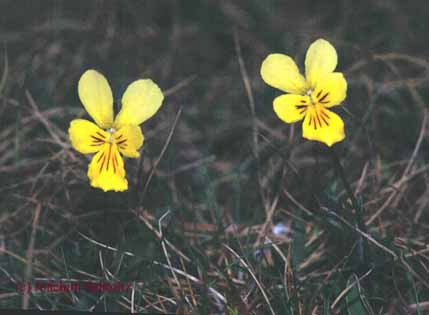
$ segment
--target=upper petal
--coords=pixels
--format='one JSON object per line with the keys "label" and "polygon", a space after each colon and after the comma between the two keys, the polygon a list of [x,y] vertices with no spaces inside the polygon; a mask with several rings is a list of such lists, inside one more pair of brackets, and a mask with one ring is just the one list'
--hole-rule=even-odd
{"label": "upper petal", "polygon": [[117,145],[120,152],[125,156],[132,158],[136,158],[140,156],[138,149],[143,145],[144,137],[139,126],[133,125],[126,125],[121,128],[113,134],[114,139]]}
{"label": "upper petal", "polygon": [[324,77],[335,70],[337,63],[337,53],[334,47],[327,41],[323,39],[318,39],[310,45],[307,51],[305,61],[305,67],[306,77],[307,81],[311,88],[314,88],[320,80],[324,80]]}
{"label": "upper petal", "polygon": [[309,96],[304,96],[292,94],[286,94],[278,97],[274,99],[273,106],[275,112],[279,118],[288,123],[292,123],[301,120],[304,116],[306,111],[309,104]]}
{"label": "upper petal", "polygon": [[91,186],[103,189],[103,191],[107,191],[111,190],[118,191],[123,191],[128,189],[128,183],[125,174],[124,164],[117,147],[115,143],[106,143],[100,151],[93,157],[91,162],[89,165],[87,174],[90,180]]}
{"label": "upper petal", "polygon": [[333,106],[338,105],[346,98],[347,88],[347,83],[342,73],[338,72],[334,72],[325,76],[324,79],[318,82],[312,94],[313,99],[318,103],[328,108]]}
{"label": "upper petal", "polygon": [[163,94],[159,87],[151,79],[142,79],[132,82],[127,88],[122,98],[122,107],[115,120],[114,126],[116,130],[125,125],[139,125],[146,120],[152,117],[157,112],[161,105],[164,98]]}
{"label": "upper petal", "polygon": [[331,146],[335,143],[341,141],[345,138],[344,127],[343,121],[338,115],[331,111],[318,104],[314,106],[309,107],[305,118],[303,122],[303,137],[312,140],[318,141],[324,143],[329,146]]}
{"label": "upper petal", "polygon": [[304,77],[300,73],[298,68],[296,64],[292,58],[286,55],[282,54],[269,54],[263,62],[261,66],[261,76],[264,81],[269,85],[273,87],[277,88],[285,92],[296,94],[304,94],[306,89],[306,82]]}
{"label": "upper petal", "polygon": [[109,134],[90,121],[82,119],[76,119],[70,122],[70,126],[68,131],[70,140],[73,147],[78,151],[84,154],[93,153],[99,151],[102,147],[105,142],[109,140]]}
{"label": "upper petal", "polygon": [[111,127],[113,122],[113,98],[111,89],[108,82],[104,76],[98,72],[92,69],[86,71],[81,77],[78,83],[78,91],[79,97],[84,107],[88,113],[100,127],[106,129]]}

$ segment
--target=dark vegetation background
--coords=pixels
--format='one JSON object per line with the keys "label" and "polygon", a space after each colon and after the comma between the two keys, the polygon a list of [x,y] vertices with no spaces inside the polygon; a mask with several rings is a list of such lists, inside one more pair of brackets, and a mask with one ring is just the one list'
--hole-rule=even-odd
{"label": "dark vegetation background", "polygon": [[[192,314],[423,314],[429,309],[428,234],[428,149],[426,119],[429,62],[427,38],[429,6],[426,1],[200,1],[0,1],[0,69],[3,76],[0,85],[0,308],[153,312],[178,312]],[[77,80],[87,68],[95,68],[107,76],[113,91],[117,110],[125,86],[138,78],[152,78],[167,94],[163,106],[156,116],[142,126],[145,137],[141,160],[127,159],[126,168],[130,189],[122,194],[91,189],[86,174],[89,159],[70,148],[67,131],[70,120],[87,116],[77,96]],[[320,36],[332,42],[339,55],[338,71],[343,71],[348,81],[348,96],[342,107],[335,110],[345,119],[347,138],[335,148],[345,168],[345,174],[363,209],[368,235],[355,228],[354,215],[342,182],[337,177],[326,146],[301,139],[301,124],[286,125],[272,111],[272,99],[281,93],[263,83],[259,74],[261,62],[272,51],[290,54],[302,69],[307,47]],[[16,284],[40,281],[133,283],[128,292],[33,292],[27,295],[16,291]]]}

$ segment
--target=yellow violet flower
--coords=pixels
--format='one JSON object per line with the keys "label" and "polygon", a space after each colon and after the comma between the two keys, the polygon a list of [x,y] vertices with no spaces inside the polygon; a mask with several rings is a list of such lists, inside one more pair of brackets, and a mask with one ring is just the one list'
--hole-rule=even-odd
{"label": "yellow violet flower", "polygon": [[95,153],[89,165],[87,174],[93,187],[100,188],[104,191],[123,191],[128,189],[128,183],[125,174],[124,163],[121,155],[132,158],[139,158],[138,149],[142,146],[144,138],[139,125],[154,115],[160,107],[164,97],[159,87],[150,79],[142,79],[132,82],[127,88],[122,97],[122,108],[114,120],[112,91],[106,78],[98,72],[92,69],[86,71],[81,77],[78,84],[78,91],[79,97],[84,107],[95,123],[82,119],[76,119],[70,122],[69,135],[72,146],[78,151],[84,154]]}
{"label": "yellow violet flower", "polygon": [[267,84],[290,94],[284,94],[274,99],[273,106],[275,112],[279,118],[288,123],[292,123],[304,119],[302,126],[304,138],[322,142],[329,146],[344,139],[345,137],[343,121],[338,115],[327,109],[341,103],[346,97],[347,83],[342,73],[334,71],[337,65],[337,54],[335,48],[327,41],[323,39],[318,39],[310,45],[307,51],[305,61],[305,78],[301,74],[297,66],[292,58],[283,54],[270,54],[263,62],[261,68],[261,77]]}

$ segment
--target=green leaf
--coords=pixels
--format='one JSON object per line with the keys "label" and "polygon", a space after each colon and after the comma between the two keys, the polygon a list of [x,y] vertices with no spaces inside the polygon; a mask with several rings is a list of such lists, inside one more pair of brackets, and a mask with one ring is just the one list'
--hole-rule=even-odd
{"label": "green leaf", "polygon": [[9,66],[7,52],[5,48],[4,63],[4,68],[2,77],[0,83],[0,95],[2,95],[6,84],[9,72]]}
{"label": "green leaf", "polygon": [[348,315],[360,315],[373,314],[373,313],[370,307],[358,280],[358,278],[354,273],[347,282],[347,288],[354,283],[353,287],[349,291],[346,296],[346,300],[347,308]]}
{"label": "green leaf", "polygon": [[299,264],[303,262],[306,256],[305,245],[305,226],[303,222],[299,220],[294,221],[294,229],[292,247],[292,265],[295,271],[298,268]]}

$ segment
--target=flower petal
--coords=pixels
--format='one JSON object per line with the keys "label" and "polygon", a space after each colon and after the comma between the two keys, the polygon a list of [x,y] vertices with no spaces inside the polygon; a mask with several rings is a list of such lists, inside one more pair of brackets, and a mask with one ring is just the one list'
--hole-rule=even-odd
{"label": "flower petal", "polygon": [[143,145],[144,137],[139,126],[132,125],[128,125],[121,128],[113,134],[113,136],[120,152],[125,156],[132,158],[138,158],[140,155],[137,150]]}
{"label": "flower petal", "polygon": [[87,174],[90,180],[91,186],[103,189],[103,191],[107,191],[111,190],[118,191],[123,191],[128,189],[128,183],[125,177],[125,173],[124,164],[117,147],[115,143],[106,143],[100,151],[93,157],[91,162],[89,165]]}
{"label": "flower petal", "polygon": [[269,85],[273,87],[277,88],[285,92],[296,94],[304,94],[306,89],[306,82],[304,77],[300,73],[298,68],[296,64],[292,58],[286,55],[282,54],[269,54],[263,62],[261,66],[261,71],[260,71],[262,79]]}
{"label": "flower petal", "polygon": [[143,80],[139,80],[135,81],[128,86],[122,98],[122,108],[116,117],[114,125],[116,130],[125,125],[139,125],[154,115],[160,107],[164,98],[163,94],[159,87],[151,79],[147,79]]}
{"label": "flower petal", "polygon": [[320,104],[327,108],[338,105],[346,98],[347,88],[347,83],[342,73],[338,72],[328,74],[323,80],[318,82],[318,83],[312,94],[312,98],[316,101],[315,102]]}
{"label": "flower petal", "polygon": [[92,69],[86,71],[81,77],[78,83],[78,91],[79,97],[84,107],[88,113],[100,127],[105,129],[110,128],[113,122],[113,98],[111,89],[108,82],[104,76],[98,72]]}
{"label": "flower petal", "polygon": [[307,51],[306,56],[305,63],[306,77],[307,81],[311,88],[315,87],[319,81],[324,80],[324,77],[335,70],[337,63],[337,53],[334,47],[327,41],[323,39],[318,39],[310,45]]}
{"label": "flower petal", "polygon": [[301,120],[305,115],[307,108],[309,104],[309,96],[304,96],[292,94],[286,94],[278,97],[274,99],[273,106],[274,110],[278,117],[287,123],[292,123]]}
{"label": "flower petal", "polygon": [[84,154],[93,153],[99,151],[102,147],[104,143],[108,141],[109,137],[109,134],[90,121],[82,119],[76,119],[70,122],[70,126],[68,131],[70,140],[73,148],[80,152]]}
{"label": "flower petal", "polygon": [[341,141],[345,138],[344,127],[343,121],[338,115],[331,111],[318,104],[309,108],[303,123],[303,137],[307,139],[322,142],[331,147],[334,143]]}

